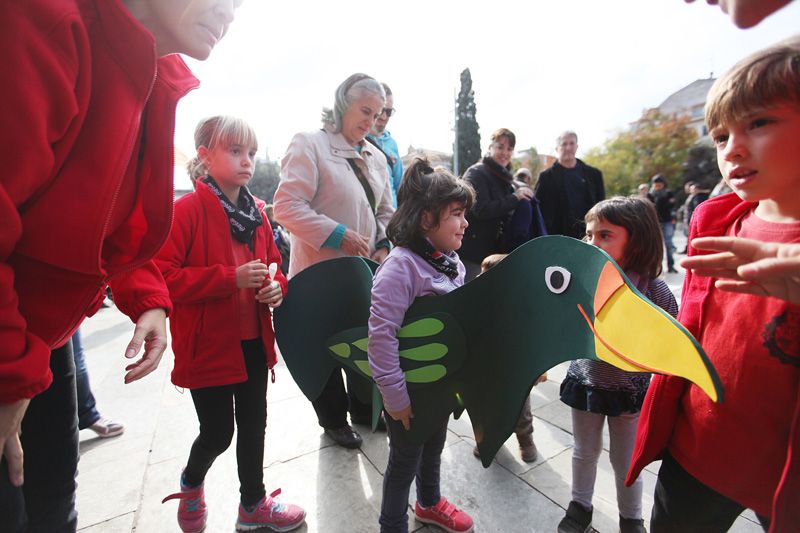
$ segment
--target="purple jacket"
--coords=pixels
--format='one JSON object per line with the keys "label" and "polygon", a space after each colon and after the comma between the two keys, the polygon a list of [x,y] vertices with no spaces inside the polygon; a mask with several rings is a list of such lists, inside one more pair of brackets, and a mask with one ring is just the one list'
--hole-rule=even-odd
{"label": "purple jacket", "polygon": [[419,255],[404,247],[395,247],[377,271],[373,283],[369,323],[368,357],[373,377],[381,393],[386,409],[392,412],[400,411],[410,405],[410,399],[407,392],[405,377],[400,367],[399,348],[396,332],[401,327],[406,311],[418,296],[445,294],[463,285],[465,272],[463,264],[458,262],[458,276],[452,280],[444,274],[437,271]]}

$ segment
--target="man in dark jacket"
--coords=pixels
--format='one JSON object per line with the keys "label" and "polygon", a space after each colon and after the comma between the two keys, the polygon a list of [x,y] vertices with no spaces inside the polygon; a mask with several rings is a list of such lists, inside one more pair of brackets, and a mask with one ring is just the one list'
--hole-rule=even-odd
{"label": "man in dark jacket", "polygon": [[651,179],[652,186],[651,193],[655,200],[655,205],[663,236],[669,273],[678,273],[674,266],[674,257],[675,247],[673,243],[673,239],[675,228],[675,221],[674,221],[676,201],[673,192],[668,189],[666,180],[662,175],[658,174]]}
{"label": "man in dark jacket", "polygon": [[584,237],[585,231],[584,216],[593,205],[606,198],[602,174],[599,170],[584,163],[575,156],[577,149],[577,134],[572,131],[566,131],[557,137],[556,150],[558,160],[552,167],[541,173],[535,191],[535,196],[539,201],[548,234],[569,236],[580,239]]}

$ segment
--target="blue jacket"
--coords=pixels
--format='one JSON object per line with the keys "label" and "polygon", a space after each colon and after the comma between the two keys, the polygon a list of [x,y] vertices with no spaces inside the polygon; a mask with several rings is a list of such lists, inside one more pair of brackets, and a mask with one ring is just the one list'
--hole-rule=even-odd
{"label": "blue jacket", "polygon": [[397,194],[403,175],[403,165],[399,153],[398,144],[385,129],[381,136],[377,137],[372,134],[368,135],[368,140],[372,141],[384,154],[387,160],[391,186],[393,206],[397,207]]}

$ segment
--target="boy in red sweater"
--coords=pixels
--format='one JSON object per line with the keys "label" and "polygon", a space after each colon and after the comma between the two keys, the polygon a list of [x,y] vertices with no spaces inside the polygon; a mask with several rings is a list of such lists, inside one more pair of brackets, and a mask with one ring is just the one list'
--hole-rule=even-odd
{"label": "boy in red sweater", "polygon": [[[655,376],[645,401],[628,481],[633,480],[648,463],[662,457],[651,520],[651,531],[726,531],[745,507],[755,510],[764,528],[773,531],[800,531],[800,388],[800,307],[787,301],[719,290],[714,279],[689,271],[685,280],[679,319],[704,346],[724,385],[724,403],[713,404],[700,390],[677,377]],[[800,243],[800,39],[796,38],[747,57],[714,84],[707,99],[706,121],[715,144],[722,176],[735,192],[702,203],[693,217],[690,238],[726,236],[781,243]]]}

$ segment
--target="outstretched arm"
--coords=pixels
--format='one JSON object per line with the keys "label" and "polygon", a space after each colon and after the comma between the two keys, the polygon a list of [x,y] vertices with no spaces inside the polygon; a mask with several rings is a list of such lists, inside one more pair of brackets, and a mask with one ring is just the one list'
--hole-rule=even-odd
{"label": "outstretched arm", "polygon": [[718,288],[728,291],[775,297],[800,305],[800,243],[768,243],[749,239],[733,237],[705,237],[692,240],[692,246],[697,249],[718,252],[712,254],[688,257],[680,263],[685,268],[695,270],[698,275],[720,278],[714,283]]}

